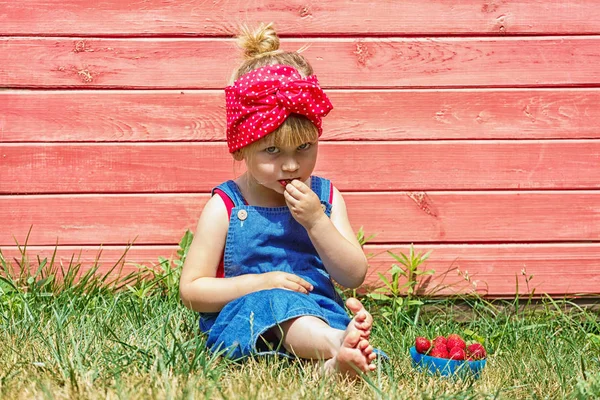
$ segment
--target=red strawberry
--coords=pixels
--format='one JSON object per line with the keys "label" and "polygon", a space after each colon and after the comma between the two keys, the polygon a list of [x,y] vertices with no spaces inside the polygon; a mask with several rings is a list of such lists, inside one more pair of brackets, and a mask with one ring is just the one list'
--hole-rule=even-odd
{"label": "red strawberry", "polygon": [[447,341],[447,347],[448,351],[456,347],[458,347],[464,350],[466,349],[466,344],[464,340],[457,334],[452,334],[448,336]]}
{"label": "red strawberry", "polygon": [[459,360],[464,360],[466,355],[464,349],[459,347],[453,347],[449,352],[449,357],[450,359]]}
{"label": "red strawberry", "polygon": [[435,347],[439,345],[444,345],[442,346],[446,347],[447,339],[443,336],[439,336],[434,339],[433,340],[433,346]]}
{"label": "red strawberry", "polygon": [[437,346],[439,347],[435,347],[430,351],[429,356],[433,357],[442,358],[449,358],[449,355],[447,350],[445,347]]}
{"label": "red strawberry", "polygon": [[486,357],[486,351],[484,347],[484,346],[479,343],[474,343],[470,345],[467,348],[469,356],[469,359],[474,360],[478,360],[485,359]]}
{"label": "red strawberry", "polygon": [[418,353],[425,354],[428,352],[431,347],[431,343],[430,342],[427,338],[423,337],[417,337],[415,340],[415,347]]}

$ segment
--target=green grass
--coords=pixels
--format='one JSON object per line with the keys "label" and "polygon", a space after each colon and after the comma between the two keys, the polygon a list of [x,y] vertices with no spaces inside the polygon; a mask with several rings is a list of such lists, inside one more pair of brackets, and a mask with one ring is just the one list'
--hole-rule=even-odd
{"label": "green grass", "polygon": [[[0,254],[0,347],[0,398],[12,399],[39,398],[46,399],[86,398],[97,399],[196,398],[251,399],[274,398],[374,398],[469,399],[476,398],[587,399],[600,397],[600,318],[596,312],[565,300],[546,299],[524,307],[515,302],[492,303],[476,298],[456,300],[426,300],[415,319],[415,308],[387,307],[384,318],[382,304],[368,298],[362,298],[375,317],[372,342],[391,356],[390,362],[378,366],[378,370],[363,381],[349,382],[339,377],[321,376],[318,364],[282,359],[259,359],[237,364],[207,352],[197,326],[197,315],[181,305],[177,296],[178,264],[162,260],[157,273],[143,271],[116,279],[93,270],[83,275],[76,258],[63,269],[51,260],[7,260]],[[432,376],[413,370],[407,351],[417,335],[433,336],[454,333],[484,339],[489,352],[488,363],[480,379],[451,379]],[[113,273],[120,269],[116,264]]]}

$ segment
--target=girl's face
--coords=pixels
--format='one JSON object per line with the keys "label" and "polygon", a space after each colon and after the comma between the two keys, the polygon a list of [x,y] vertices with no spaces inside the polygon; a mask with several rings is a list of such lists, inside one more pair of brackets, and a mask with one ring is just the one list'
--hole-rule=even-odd
{"label": "girl's face", "polygon": [[318,141],[304,143],[296,147],[275,146],[267,137],[246,160],[246,164],[248,172],[257,183],[280,194],[284,193],[286,184],[295,178],[305,183],[311,175],[315,167],[318,150]]}

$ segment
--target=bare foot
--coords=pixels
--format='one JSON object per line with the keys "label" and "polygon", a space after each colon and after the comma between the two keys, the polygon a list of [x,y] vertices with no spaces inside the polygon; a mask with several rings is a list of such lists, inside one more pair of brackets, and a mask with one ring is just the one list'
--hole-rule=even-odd
{"label": "bare foot", "polygon": [[350,298],[346,301],[346,305],[354,316],[345,331],[342,339],[341,344],[334,357],[330,359],[325,363],[325,367],[330,371],[335,371],[352,377],[356,377],[361,373],[366,373],[375,370],[376,366],[372,363],[376,357],[372,347],[369,342],[373,319],[370,313],[368,313],[360,301],[355,298]]}
{"label": "bare foot", "polygon": [[375,357],[373,350],[367,339],[361,338],[360,330],[352,330],[345,336],[337,354],[332,358],[325,362],[325,367],[328,371],[341,373],[351,377],[357,377],[361,373],[365,373],[376,370],[376,365],[371,363]]}
{"label": "bare foot", "polygon": [[352,312],[354,316],[352,320],[346,329],[346,336],[353,331],[359,331],[361,338],[365,339],[369,339],[373,322],[372,316],[367,311],[359,300],[355,298],[350,298],[346,301],[346,305],[351,312]]}
{"label": "bare foot", "polygon": [[[368,340],[362,339],[359,343],[358,347],[361,351],[363,355],[367,360],[370,365],[377,357],[377,354],[375,353],[373,348],[370,344]],[[371,370],[375,369],[373,365],[373,367]]]}

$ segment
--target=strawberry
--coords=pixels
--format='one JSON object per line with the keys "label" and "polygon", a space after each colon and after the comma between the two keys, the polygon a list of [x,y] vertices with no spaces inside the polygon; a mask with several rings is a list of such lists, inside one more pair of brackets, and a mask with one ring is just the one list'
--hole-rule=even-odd
{"label": "strawberry", "polygon": [[441,346],[437,346],[439,347],[435,347],[430,351],[429,356],[433,357],[442,358],[449,358],[449,356],[448,352],[446,348]]}
{"label": "strawberry", "polygon": [[484,347],[484,346],[479,343],[474,343],[469,345],[467,349],[470,361],[471,360],[478,360],[485,359],[486,357],[486,351]]}
{"label": "strawberry", "polygon": [[466,355],[464,349],[460,347],[453,347],[449,352],[449,358],[455,360],[464,360]]}
{"label": "strawberry", "polygon": [[415,347],[418,353],[424,354],[428,354],[427,353],[431,347],[431,343],[427,338],[423,337],[417,337],[415,340]]}
{"label": "strawberry", "polygon": [[466,349],[466,344],[464,340],[457,334],[450,334],[447,338],[447,347],[448,351],[456,347],[458,347],[464,350]]}
{"label": "strawberry", "polygon": [[446,348],[447,340],[444,336],[439,336],[434,339],[433,340],[433,346],[435,347],[438,345],[442,345]]}

